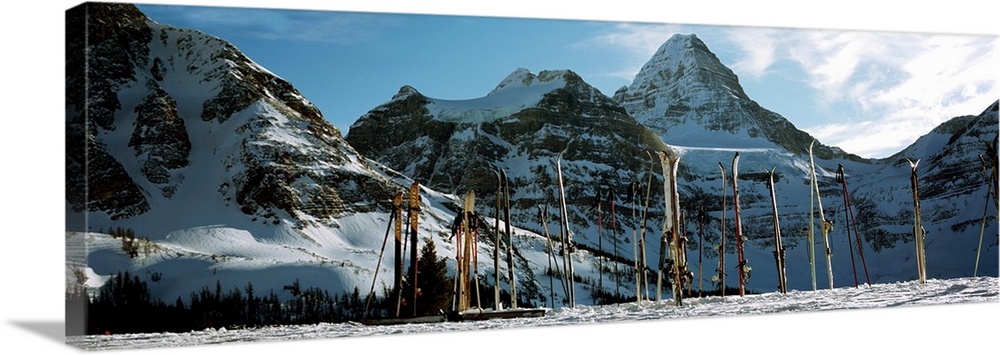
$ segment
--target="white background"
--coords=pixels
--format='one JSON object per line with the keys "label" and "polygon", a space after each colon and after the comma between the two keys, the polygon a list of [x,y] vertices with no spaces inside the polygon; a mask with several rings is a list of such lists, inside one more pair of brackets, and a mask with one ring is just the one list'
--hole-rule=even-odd
{"label": "white background", "polygon": [[[996,323],[1000,316],[1000,302],[986,304],[958,305],[780,315],[538,328],[515,330],[368,337],[120,351],[114,354],[210,354],[222,351],[255,354],[304,352],[330,354],[363,353],[428,353],[429,347],[437,347],[433,352],[516,353],[558,352],[619,353],[625,350],[659,353],[704,352],[846,352],[851,351],[901,353],[912,349],[924,353],[995,352]],[[0,166],[0,201],[3,207],[0,238],[2,333],[4,353],[62,354],[78,352],[63,343],[64,127],[64,12],[78,1],[10,1],[0,15],[2,40],[0,95]],[[472,5],[470,1],[406,1],[402,0],[330,1],[320,4],[301,0],[201,1],[154,1],[165,4],[215,5],[367,11],[636,21],[807,28],[869,30],[1000,35],[996,2],[957,0],[929,2],[840,0],[817,3],[802,1],[775,1],[700,0],[682,4],[652,5],[636,0],[618,0],[572,6],[570,2],[511,0]]]}

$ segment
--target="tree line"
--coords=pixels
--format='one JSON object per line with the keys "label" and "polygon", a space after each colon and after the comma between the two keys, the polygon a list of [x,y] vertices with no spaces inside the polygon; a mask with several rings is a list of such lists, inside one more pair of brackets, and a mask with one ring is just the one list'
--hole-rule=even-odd
{"label": "tree line", "polygon": [[[212,328],[248,328],[277,325],[312,324],[323,322],[340,322],[360,319],[364,309],[364,303],[357,287],[351,292],[332,294],[325,290],[315,287],[302,288],[298,278],[281,290],[292,296],[282,298],[274,289],[261,294],[250,282],[245,286],[224,290],[219,280],[213,288],[205,286],[190,295],[186,300],[179,296],[170,304],[152,296],[146,281],[128,272],[114,274],[93,296],[78,288],[68,291],[66,297],[67,335],[166,332],[182,332]],[[384,300],[374,302],[376,306],[382,307]]]}
{"label": "tree line", "polygon": [[[182,332],[212,328],[249,328],[278,325],[309,324],[332,322],[358,321],[367,318],[379,318],[394,317],[399,303],[413,305],[407,295],[412,295],[413,285],[408,279],[404,279],[402,298],[398,298],[391,288],[382,288],[380,297],[374,297],[369,303],[367,291],[363,294],[356,286],[352,291],[334,294],[317,287],[303,287],[297,278],[277,291],[273,289],[262,292],[249,283],[244,286],[225,289],[218,280],[212,288],[206,285],[186,298],[179,297],[169,303],[151,295],[147,281],[135,274],[126,271],[114,274],[95,292],[89,293],[83,285],[85,277],[66,290],[67,335],[166,332]],[[453,281],[447,274],[446,260],[437,256],[432,242],[427,242],[422,249],[418,265],[418,296],[416,306],[418,315],[436,314],[450,309]]]}

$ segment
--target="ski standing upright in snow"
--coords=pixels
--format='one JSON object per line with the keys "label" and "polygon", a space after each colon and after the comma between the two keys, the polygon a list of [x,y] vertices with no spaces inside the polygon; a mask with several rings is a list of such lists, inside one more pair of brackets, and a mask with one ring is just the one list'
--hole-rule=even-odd
{"label": "ski standing upright in snow", "polygon": [[742,225],[740,213],[738,181],[738,172],[739,152],[736,152],[732,163],[733,196],[734,200],[735,228],[735,236],[737,243],[737,267],[739,283],[739,291],[741,297],[745,296],[745,285],[749,276],[750,268],[744,256],[744,237],[742,233]]}
{"label": "ski standing upright in snow", "polygon": [[419,183],[415,182],[410,186],[409,197],[409,211],[408,209],[409,224],[410,252],[411,284],[413,288],[411,296],[412,316],[416,316],[417,310],[416,306],[417,302],[416,300],[419,292],[418,281],[418,233],[420,206]]}
{"label": "ski standing upright in snow", "polygon": [[405,271],[403,269],[403,260],[404,254],[403,249],[402,224],[403,220],[402,211],[402,191],[394,202],[394,205],[398,204],[398,207],[394,208],[395,215],[394,234],[395,239],[394,250],[395,254],[394,265],[395,274],[394,275],[394,288],[396,295],[396,308],[395,317],[401,317],[402,289],[402,282]]}
{"label": "ski standing upright in snow", "polygon": [[611,225],[614,253],[614,271],[616,287],[616,297],[620,296],[620,279],[618,266],[619,254],[617,232],[617,224],[615,208],[616,202],[615,203],[616,195],[613,187],[609,187],[608,192],[608,196],[610,207]]}
{"label": "ski standing upright in snow", "polygon": [[768,173],[768,187],[770,191],[772,206],[772,211],[774,231],[775,241],[775,247],[774,254],[776,263],[779,291],[783,294],[787,292],[785,261],[785,250],[782,244],[780,231],[775,188],[774,181],[774,174],[775,168],[772,168]]}
{"label": "ski standing upright in snow", "polygon": [[564,244],[563,248],[564,268],[566,275],[569,293],[568,297],[569,301],[569,307],[575,307],[575,284],[573,276],[574,272],[571,255],[573,251],[572,242],[572,235],[569,227],[568,214],[563,183],[561,164],[561,159],[564,153],[560,151],[556,161],[557,178],[560,202],[560,224],[562,231],[562,240]]}
{"label": "ski standing upright in snow", "polygon": [[508,275],[510,286],[511,308],[518,308],[517,299],[515,269],[513,255],[513,242],[511,230],[510,203],[509,178],[506,173],[502,168],[500,172],[502,178],[503,188],[503,203],[505,223],[505,234],[507,245],[506,252],[507,250]]}
{"label": "ski standing upright in snow", "polygon": [[975,264],[973,277],[978,276],[978,268],[980,261],[980,256],[985,232],[986,220],[991,195],[993,194],[991,179],[993,179],[988,170],[987,164],[983,155],[978,155],[983,169],[984,179],[987,188],[987,192],[984,205],[984,210],[981,225],[981,229]]}
{"label": "ski standing upright in snow", "polygon": [[819,188],[814,160],[813,151],[814,139],[809,147],[811,174],[811,180],[812,188],[815,193],[815,197],[818,207],[822,233],[824,238],[828,270],[828,278],[830,290],[834,288],[834,284],[832,268],[832,249],[829,242],[828,233],[832,230],[833,226],[832,222],[825,219],[822,202],[822,199]]}
{"label": "ski standing upright in snow", "polygon": [[472,282],[476,283],[477,290],[476,294],[478,299],[478,276],[470,277],[470,271],[474,271],[475,263],[476,244],[472,226],[474,215],[475,197],[474,192],[470,191],[465,194],[463,211],[453,229],[456,246],[456,275],[455,280],[453,310],[457,312],[465,311],[471,307]]}
{"label": "ski standing upright in snow", "polygon": [[681,220],[680,200],[677,186],[677,174],[679,166],[679,156],[671,150],[658,152],[663,170],[664,180],[664,216],[663,236],[661,240],[661,275],[663,267],[663,253],[665,245],[669,245],[671,259],[670,272],[674,303],[678,306],[682,305],[683,291],[684,287],[692,277],[688,268],[686,257],[686,244],[685,237],[681,232],[682,225]]}
{"label": "ski standing upright in snow", "polygon": [[699,292],[699,297],[703,297],[703,240],[704,242],[703,227],[705,214],[705,210],[704,205],[699,205],[698,226],[698,231],[699,239],[698,248],[699,252],[698,259],[698,270]]}
{"label": "ski standing upright in snow", "polygon": [[643,273],[639,256],[638,244],[639,244],[637,228],[638,226],[635,207],[640,193],[640,185],[638,181],[634,181],[630,186],[627,198],[629,201],[631,207],[631,211],[633,228],[632,247],[633,245],[633,262],[635,277],[636,297],[637,305],[641,303],[642,279]]}
{"label": "ski standing upright in snow", "polygon": [[603,248],[602,221],[602,190],[599,184],[596,188],[595,200],[597,211],[597,222],[598,248],[599,252],[597,257],[599,278],[598,285],[598,293],[597,291],[598,298],[597,302],[602,305],[604,304],[604,298],[603,296],[604,292],[603,281],[603,257],[604,253]]}
{"label": "ski standing upright in snow", "polygon": [[722,176],[722,195],[721,204],[720,227],[721,234],[720,243],[718,247],[719,257],[719,264],[716,275],[712,280],[717,282],[717,287],[720,291],[720,296],[725,297],[725,290],[726,286],[725,275],[725,245],[726,225],[725,221],[726,211],[726,199],[727,179],[723,163],[718,162]]}
{"label": "ski standing upright in snow", "polygon": [[914,230],[918,278],[920,284],[926,284],[926,278],[925,238],[926,232],[922,226],[919,202],[917,167],[921,159],[914,161],[907,159],[911,167],[911,176],[910,180],[911,184],[914,207]]}
{"label": "ski standing upright in snow", "polygon": [[495,236],[493,257],[494,265],[494,310],[499,310],[501,306],[499,278],[500,276],[499,257],[499,253],[501,242],[501,237],[500,226],[502,206],[503,186],[502,178],[499,172],[499,168],[497,167],[492,170],[497,178],[497,183],[495,217],[495,221],[494,236]]}

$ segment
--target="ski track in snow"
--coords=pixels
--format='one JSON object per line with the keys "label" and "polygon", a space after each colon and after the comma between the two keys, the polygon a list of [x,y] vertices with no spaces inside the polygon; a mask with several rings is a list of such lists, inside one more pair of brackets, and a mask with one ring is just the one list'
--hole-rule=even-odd
{"label": "ski track in snow", "polygon": [[969,277],[952,279],[930,279],[924,285],[911,281],[856,287],[844,287],[831,290],[807,291],[792,290],[785,294],[774,292],[741,297],[732,295],[684,299],[684,306],[673,306],[671,301],[632,303],[601,306],[581,306],[551,310],[543,317],[535,318],[498,319],[482,321],[453,322],[375,326],[366,326],[355,322],[263,327],[254,329],[208,329],[183,333],[119,334],[66,337],[67,344],[89,350],[149,348],[213,344],[254,342],[420,333],[588,324],[602,324],[634,321],[805,312],[845,309],[862,309],[903,306],[919,306],[1000,301],[1000,284],[997,277]]}

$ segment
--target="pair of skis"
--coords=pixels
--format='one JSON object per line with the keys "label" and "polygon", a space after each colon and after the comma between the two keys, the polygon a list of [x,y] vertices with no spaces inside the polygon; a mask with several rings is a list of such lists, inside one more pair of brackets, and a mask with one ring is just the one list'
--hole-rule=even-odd
{"label": "pair of skis", "polygon": [[724,297],[726,288],[725,271],[725,259],[726,219],[726,201],[727,179],[725,169],[721,162],[718,162],[721,171],[722,181],[722,191],[720,225],[721,234],[720,243],[718,247],[719,259],[719,264],[714,277],[713,275],[713,281],[716,282],[716,286],[719,291],[721,296]]}
{"label": "pair of skis", "polygon": [[[390,230],[394,230],[395,241],[394,246],[395,257],[394,268],[394,289],[396,301],[395,317],[400,317],[402,310],[403,288],[402,290],[404,245],[402,219],[403,192],[399,192],[393,199],[390,216],[375,271],[371,288],[367,298],[363,317],[367,317],[370,303],[374,295],[374,290],[379,269],[382,261]],[[407,236],[412,246],[410,259],[411,275],[411,283],[413,287],[412,302],[412,314],[416,317],[417,277],[417,232],[419,225],[420,199],[419,192],[419,184],[414,181],[409,190],[409,201],[408,218],[409,222]]]}
{"label": "pair of skis", "polygon": [[453,311],[460,312],[471,309],[471,296],[475,287],[477,308],[482,309],[479,289],[478,268],[478,220],[474,211],[475,205],[475,193],[470,191],[465,194],[463,210],[452,227],[456,245],[456,276],[454,280],[454,288]]}
{"label": "pair of skis", "polygon": [[[825,219],[822,203],[822,199],[818,184],[813,153],[813,141],[809,148],[811,173],[810,177],[811,185],[809,237],[810,257],[813,290],[816,291],[815,257],[813,237],[813,212],[812,206],[813,198],[818,203],[820,220],[826,251],[829,285],[830,289],[834,288],[832,269],[832,251],[828,236],[833,227],[833,222]],[[870,287],[871,284],[863,251],[862,241],[858,231],[848,188],[846,182],[845,172],[842,164],[838,164],[838,168],[836,180],[841,183],[841,193],[844,201],[845,229],[848,241],[855,283],[855,287],[859,286],[851,236],[852,228],[854,233],[854,242],[857,246],[858,252],[861,259],[867,283]],[[911,162],[913,170],[913,185],[915,200],[916,202],[916,164]],[[918,254],[922,255],[922,231],[919,238]],[[919,211],[915,215],[919,222]],[[923,258],[918,255],[918,259]],[[922,261],[917,262],[922,265]]]}
{"label": "pair of skis", "polygon": [[564,152],[560,152],[556,161],[558,187],[560,207],[560,216],[561,238],[563,245],[563,260],[568,292],[567,298],[568,298],[569,307],[575,307],[575,288],[574,271],[571,255],[574,250],[572,243],[572,234],[569,227],[568,214],[564,189],[561,165],[561,160]]}
{"label": "pair of skis", "polygon": [[[742,221],[740,213],[738,179],[738,166],[740,155],[736,152],[732,161],[732,179],[735,225],[735,232],[737,256],[737,264],[736,268],[738,277],[739,293],[741,297],[745,295],[745,287],[750,275],[751,269],[747,261],[744,256],[744,243],[746,240],[742,233]],[[726,285],[725,260],[726,202],[727,178],[725,169],[723,164],[719,162],[722,179],[722,212],[720,220],[721,238],[718,248],[719,254],[719,265],[713,278],[720,292],[721,296],[725,296]]]}
{"label": "pair of skis", "polygon": [[672,292],[675,305],[681,306],[682,304],[684,286],[693,279],[693,274],[689,271],[686,252],[686,237],[681,231],[682,227],[680,201],[677,180],[677,174],[679,166],[679,156],[671,150],[657,152],[659,157],[663,171],[664,181],[664,224],[661,239],[660,256],[657,285],[657,297],[659,301],[662,287],[663,272],[666,268],[665,262],[666,250],[668,246],[670,255],[669,274],[672,280]]}
{"label": "pair of skis", "polygon": [[774,183],[774,175],[775,167],[768,172],[768,186],[771,196],[775,246],[774,255],[776,264],[779,290],[782,294],[787,293],[787,285],[785,261],[785,249],[782,244],[780,231],[775,188]]}
{"label": "pair of skis", "polygon": [[505,171],[496,167],[493,171],[497,178],[497,199],[495,221],[495,230],[496,238],[494,252],[494,268],[495,272],[494,279],[497,284],[495,288],[495,301],[494,306],[497,311],[500,306],[499,268],[500,230],[501,211],[503,211],[505,224],[504,237],[506,244],[506,248],[508,272],[508,278],[510,285],[511,308],[517,308],[516,278],[514,268],[511,227],[509,179]]}
{"label": "pair of skis", "polygon": [[829,288],[834,289],[834,284],[832,268],[832,251],[829,239],[829,233],[833,227],[833,222],[825,219],[825,215],[823,209],[822,200],[817,179],[816,170],[813,153],[813,148],[815,140],[810,143],[809,150],[811,174],[810,177],[811,184],[809,236],[810,252],[810,262],[812,270],[812,278],[813,290],[816,291],[815,261],[814,240],[814,219],[813,200],[817,203],[819,211],[821,230],[824,240],[827,263]]}
{"label": "pair of skis", "polygon": [[914,225],[913,229],[915,238],[916,257],[918,277],[920,284],[925,284],[927,276],[926,271],[925,240],[926,232],[922,225],[919,201],[917,167],[921,159],[913,161],[907,159],[911,167],[911,180],[912,193],[914,204]]}
{"label": "pair of skis", "polygon": [[[630,202],[633,225],[633,235],[632,239],[633,253],[633,264],[635,276],[636,298],[637,304],[641,304],[643,288],[647,294],[646,298],[648,299],[648,284],[646,281],[646,273],[645,244],[644,240],[645,228],[645,218],[643,219],[642,228],[642,236],[637,232],[640,224],[637,220],[637,214],[636,207],[641,199],[642,191],[642,184],[637,181],[630,184],[627,200]],[[650,179],[652,174],[650,171]]]}
{"label": "pair of skis", "polygon": [[742,221],[740,211],[738,181],[738,172],[739,152],[736,152],[733,159],[732,168],[733,195],[734,201],[735,229],[735,236],[737,243],[737,268],[739,284],[739,292],[741,297],[745,296],[745,286],[752,270],[747,260],[744,255],[744,244],[747,239],[743,234],[742,229]]}

